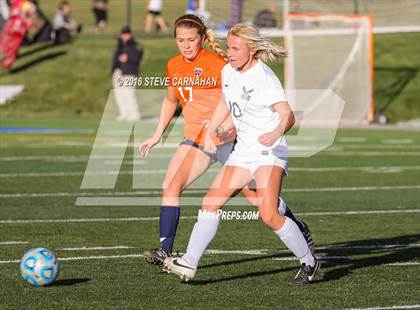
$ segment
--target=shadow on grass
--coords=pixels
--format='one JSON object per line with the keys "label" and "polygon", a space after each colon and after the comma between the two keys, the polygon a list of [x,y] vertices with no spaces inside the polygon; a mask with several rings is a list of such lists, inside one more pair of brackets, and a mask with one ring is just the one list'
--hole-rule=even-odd
{"label": "shadow on grass", "polygon": [[[240,275],[230,276],[216,279],[202,280],[195,280],[188,283],[188,284],[193,285],[204,285],[216,283],[243,279],[261,276],[270,275],[282,272],[293,271],[291,270],[297,271],[298,265],[294,267],[282,268],[277,268],[268,270],[248,272],[244,274]],[[291,255],[287,254],[275,254],[273,255],[260,255],[252,257],[241,259],[226,261],[204,265],[199,267],[199,270],[213,267],[233,265],[250,262],[281,257],[287,257]]]}
{"label": "shadow on grass", "polygon": [[[323,269],[330,269],[325,272],[322,280],[316,281],[313,283],[336,280],[349,275],[355,270],[375,266],[400,262],[407,262],[420,257],[420,247],[409,247],[411,244],[420,242],[420,234],[418,235],[405,235],[391,238],[375,239],[360,240],[337,244],[328,249],[321,251],[327,256],[337,255],[338,252],[350,252],[350,255],[373,255],[368,257],[364,257],[359,259],[352,259],[344,261],[330,261],[323,263]],[[339,247],[348,248],[343,251]]]}
{"label": "shadow on grass", "polygon": [[16,59],[20,59],[37,53],[54,47],[56,47],[58,46],[53,43],[47,43],[28,50],[19,54],[16,58]]}
{"label": "shadow on grass", "polygon": [[221,266],[234,265],[242,263],[246,263],[249,262],[275,258],[285,256],[289,256],[289,254],[274,254],[272,255],[260,255],[246,258],[227,261],[223,261],[221,262],[204,265],[199,267],[199,269],[204,269]]}
{"label": "shadow on grass", "polygon": [[[321,257],[327,256],[335,256],[347,254],[352,256],[361,255],[370,255],[369,257],[365,257],[358,259],[344,257],[343,259],[322,261],[321,271],[317,278],[320,278],[312,283],[319,283],[337,280],[341,278],[352,274],[353,270],[393,263],[410,261],[420,257],[420,247],[412,247],[410,245],[420,242],[420,234],[414,235],[406,235],[390,238],[374,239],[356,240],[348,242],[327,245],[322,249],[316,251],[316,254]],[[269,270],[248,272],[240,275],[230,276],[206,280],[195,280],[188,283],[190,285],[204,285],[248,278],[270,275],[282,272],[287,272],[293,270],[297,271],[298,265],[294,267],[284,268],[278,268]],[[210,264],[199,267],[199,270],[203,269],[238,264],[286,256],[290,254],[277,254],[275,255],[265,255],[226,261]]]}
{"label": "shadow on grass", "polygon": [[379,112],[385,112],[391,105],[398,96],[402,93],[404,89],[415,77],[418,73],[418,69],[410,67],[375,67],[375,75],[380,82],[375,89],[375,95],[376,101],[381,103],[378,107]]}
{"label": "shadow on grass", "polygon": [[75,278],[73,279],[64,279],[55,281],[49,285],[49,287],[64,286],[70,286],[85,283],[91,281],[91,279],[87,278]]}
{"label": "shadow on grass", "polygon": [[195,280],[187,283],[190,285],[204,285],[222,282],[228,281],[239,280],[243,279],[256,277],[260,276],[271,275],[279,273],[288,271],[297,270],[297,267],[291,267],[287,268],[280,268],[263,271],[259,271],[251,272],[240,275],[225,277],[217,279],[203,280]]}
{"label": "shadow on grass", "polygon": [[26,70],[31,67],[32,67],[40,63],[51,60],[64,55],[68,53],[65,51],[58,51],[40,57],[31,61],[27,63],[16,67],[9,71],[10,74],[14,74],[19,73]]}

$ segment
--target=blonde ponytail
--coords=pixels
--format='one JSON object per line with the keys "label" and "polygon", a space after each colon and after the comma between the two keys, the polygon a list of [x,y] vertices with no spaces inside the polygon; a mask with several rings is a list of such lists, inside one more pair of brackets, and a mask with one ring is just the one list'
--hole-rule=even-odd
{"label": "blonde ponytail", "polygon": [[227,57],[225,53],[219,44],[216,42],[214,33],[211,29],[207,28],[206,27],[205,34],[205,41],[214,52],[223,58],[224,58],[225,61],[227,61]]}
{"label": "blonde ponytail", "polygon": [[287,57],[287,50],[281,47],[274,43],[269,39],[261,36],[257,28],[253,26],[245,24],[236,24],[229,29],[228,35],[233,35],[241,38],[245,40],[248,46],[251,50],[255,52],[254,57],[263,61],[274,61],[281,57]]}

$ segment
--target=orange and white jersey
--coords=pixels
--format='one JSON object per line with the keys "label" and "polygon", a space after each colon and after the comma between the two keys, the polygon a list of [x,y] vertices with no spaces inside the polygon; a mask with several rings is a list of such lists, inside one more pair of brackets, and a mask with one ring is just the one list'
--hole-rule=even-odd
{"label": "orange and white jersey", "polygon": [[[177,97],[182,106],[184,119],[184,137],[197,143],[202,144],[204,136],[203,122],[207,120],[211,120],[213,113],[220,100],[222,95],[221,88],[221,71],[226,63],[222,57],[208,50],[202,49],[193,61],[186,61],[181,54],[174,57],[168,61],[166,69],[166,74],[169,79],[169,86],[176,88]],[[215,140],[218,145],[223,142]]]}

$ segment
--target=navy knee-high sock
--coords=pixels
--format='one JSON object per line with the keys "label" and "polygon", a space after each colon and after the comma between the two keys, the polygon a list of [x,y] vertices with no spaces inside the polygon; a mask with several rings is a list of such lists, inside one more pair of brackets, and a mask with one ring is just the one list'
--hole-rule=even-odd
{"label": "navy knee-high sock", "polygon": [[290,207],[286,206],[286,211],[284,215],[291,219],[294,223],[295,222],[301,231],[305,230],[305,228],[306,228],[302,222],[295,217],[293,213],[289,208]]}
{"label": "navy knee-high sock", "polygon": [[172,249],[180,216],[180,207],[165,206],[161,206],[160,215],[160,248],[164,249],[167,253],[172,253]]}

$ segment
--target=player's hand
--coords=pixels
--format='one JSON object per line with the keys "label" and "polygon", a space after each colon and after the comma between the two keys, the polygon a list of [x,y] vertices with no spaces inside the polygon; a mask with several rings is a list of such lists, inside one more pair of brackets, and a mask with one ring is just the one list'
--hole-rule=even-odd
{"label": "player's hand", "polygon": [[204,120],[202,124],[203,128],[207,129],[208,128],[210,124],[210,120]]}
{"label": "player's hand", "polygon": [[118,60],[122,63],[126,63],[128,60],[128,55],[125,53],[121,54],[118,58]]}
{"label": "player's hand", "polygon": [[206,134],[204,141],[204,150],[205,152],[213,154],[216,153],[217,148],[213,140],[210,136]]}
{"label": "player's hand", "polygon": [[258,141],[265,146],[269,146],[268,147],[272,146],[279,137],[278,136],[278,135],[272,132],[268,132],[268,133],[263,134],[259,136]]}
{"label": "player's hand", "polygon": [[148,154],[151,148],[159,142],[160,138],[153,136],[152,136],[140,145],[139,150],[140,156],[142,157],[146,157]]}

